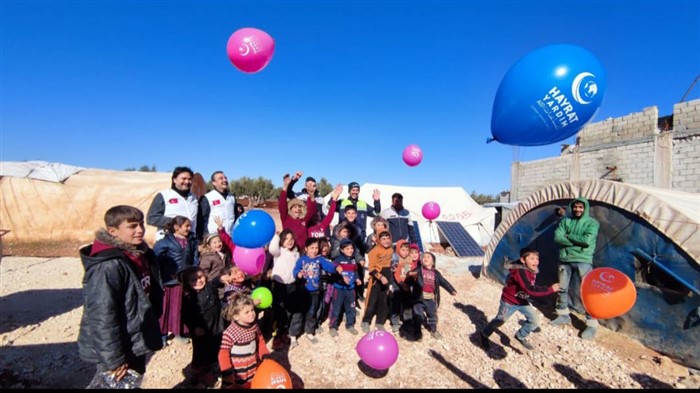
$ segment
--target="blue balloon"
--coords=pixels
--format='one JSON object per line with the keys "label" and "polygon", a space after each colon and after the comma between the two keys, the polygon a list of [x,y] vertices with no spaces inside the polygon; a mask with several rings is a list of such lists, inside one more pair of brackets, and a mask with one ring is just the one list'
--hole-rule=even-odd
{"label": "blue balloon", "polygon": [[592,119],[602,102],[606,88],[606,74],[600,62],[588,51],[578,46],[566,44],[559,44],[543,47],[533,51],[522,58],[510,68],[499,85],[494,102],[491,123],[492,137],[486,142],[497,141],[504,144],[520,146],[534,146],[551,144],[565,139],[573,135]]}
{"label": "blue balloon", "polygon": [[232,239],[237,246],[241,246],[245,248],[258,248],[263,246],[270,242],[275,233],[275,224],[274,220],[266,211],[255,209],[246,212],[240,216],[234,225],[232,232]]}

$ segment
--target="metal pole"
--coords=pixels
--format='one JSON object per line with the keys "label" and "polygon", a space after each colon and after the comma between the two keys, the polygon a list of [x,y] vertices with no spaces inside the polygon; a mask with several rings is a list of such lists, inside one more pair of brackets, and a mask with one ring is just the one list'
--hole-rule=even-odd
{"label": "metal pole", "polygon": [[652,257],[639,248],[638,248],[630,252],[635,256],[643,258],[669,275],[695,294],[700,296],[700,290],[699,290],[679,276],[662,264],[656,260],[656,256]]}

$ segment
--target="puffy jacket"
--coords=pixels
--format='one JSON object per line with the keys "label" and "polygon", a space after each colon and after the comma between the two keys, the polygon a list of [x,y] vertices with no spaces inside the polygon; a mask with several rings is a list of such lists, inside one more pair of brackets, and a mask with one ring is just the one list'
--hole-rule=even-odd
{"label": "puffy jacket", "polygon": [[164,238],[157,241],[154,246],[153,250],[156,256],[157,262],[160,269],[160,274],[164,285],[173,285],[178,283],[177,276],[181,271],[190,266],[197,266],[199,263],[199,252],[197,246],[196,235],[191,231],[187,239],[187,244],[185,248],[182,247],[173,234],[167,233]]}
{"label": "puffy jacket", "polygon": [[[413,303],[423,300],[423,290],[422,290],[424,283],[423,270],[427,268],[420,266],[413,270],[418,273],[415,281],[412,281],[412,297]],[[435,269],[434,271],[435,277],[435,287],[434,292],[436,305],[439,306],[440,302],[440,287],[442,287],[450,293],[455,292],[454,287],[442,276],[440,272]]]}
{"label": "puffy jacket", "polygon": [[108,249],[90,257],[93,245],[89,245],[80,249],[79,253],[85,272],[83,279],[83,293],[84,305],[78,339],[79,356],[83,361],[102,364],[107,369],[112,370],[126,362],[127,355],[140,356],[162,348],[159,320],[162,311],[163,289],[160,283],[159,273],[152,250],[142,250],[149,265],[151,279],[149,294],[145,292],[134,265],[121,249],[117,248]]}
{"label": "puffy jacket", "polygon": [[[596,246],[596,241],[599,229],[599,225],[598,221],[589,216],[590,209],[588,200],[583,197],[578,197],[569,203],[569,207],[567,212],[569,216],[562,219],[554,233],[554,242],[560,245],[559,258],[562,262],[574,262],[593,263],[593,256]],[[582,202],[584,205],[584,212],[580,218],[573,217],[572,211],[572,207],[575,202]]]}

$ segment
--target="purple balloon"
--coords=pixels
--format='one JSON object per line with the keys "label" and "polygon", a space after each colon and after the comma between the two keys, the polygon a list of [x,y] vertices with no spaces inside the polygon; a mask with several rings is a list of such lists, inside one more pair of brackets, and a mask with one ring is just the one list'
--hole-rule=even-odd
{"label": "purple balloon", "polygon": [[360,339],[356,347],[356,350],[362,361],[370,367],[377,370],[385,370],[391,367],[397,360],[399,352],[399,346],[394,336],[387,332],[377,330],[368,333]]}
{"label": "purple balloon", "polygon": [[441,212],[440,205],[435,202],[430,201],[432,202],[427,202],[423,205],[422,209],[422,213],[424,217],[428,220],[434,220],[434,219],[439,217]]}
{"label": "purple balloon", "polygon": [[239,246],[235,246],[233,253],[233,262],[245,273],[252,276],[260,273],[264,267],[265,261],[265,250],[263,247],[257,248],[247,248]]}

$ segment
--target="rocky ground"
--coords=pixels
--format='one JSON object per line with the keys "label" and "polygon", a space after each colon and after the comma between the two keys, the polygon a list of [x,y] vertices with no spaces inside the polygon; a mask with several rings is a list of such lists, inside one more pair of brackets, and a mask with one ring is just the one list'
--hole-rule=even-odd
{"label": "rocky ground", "polygon": [[[410,342],[398,337],[399,355],[397,362],[387,371],[373,370],[360,361],[354,347],[362,335],[352,336],[341,328],[339,337],[333,338],[326,333],[319,334],[319,343],[315,345],[302,338],[298,347],[274,352],[272,357],[288,369],[295,387],[303,388],[582,388],[699,388],[700,380],[696,372],[680,365],[627,337],[601,327],[595,341],[585,341],[577,337],[584,325],[576,320],[574,326],[554,327],[548,325],[549,318],[544,317],[541,332],[532,334],[530,340],[536,348],[531,351],[525,349],[512,337],[519,326],[519,317],[513,317],[493,336],[491,349],[486,351],[479,346],[477,332],[497,311],[501,286],[466,269],[443,272],[459,293],[455,298],[443,293],[443,301],[439,310],[439,329],[444,337],[438,341],[426,334],[420,342]],[[5,256],[0,267],[0,388],[81,388],[88,384],[94,367],[78,358],[76,341],[82,309],[81,290],[82,269],[78,259],[73,257],[58,258]],[[192,345],[175,342],[151,357],[143,386],[147,388],[188,388],[186,380]]]}

